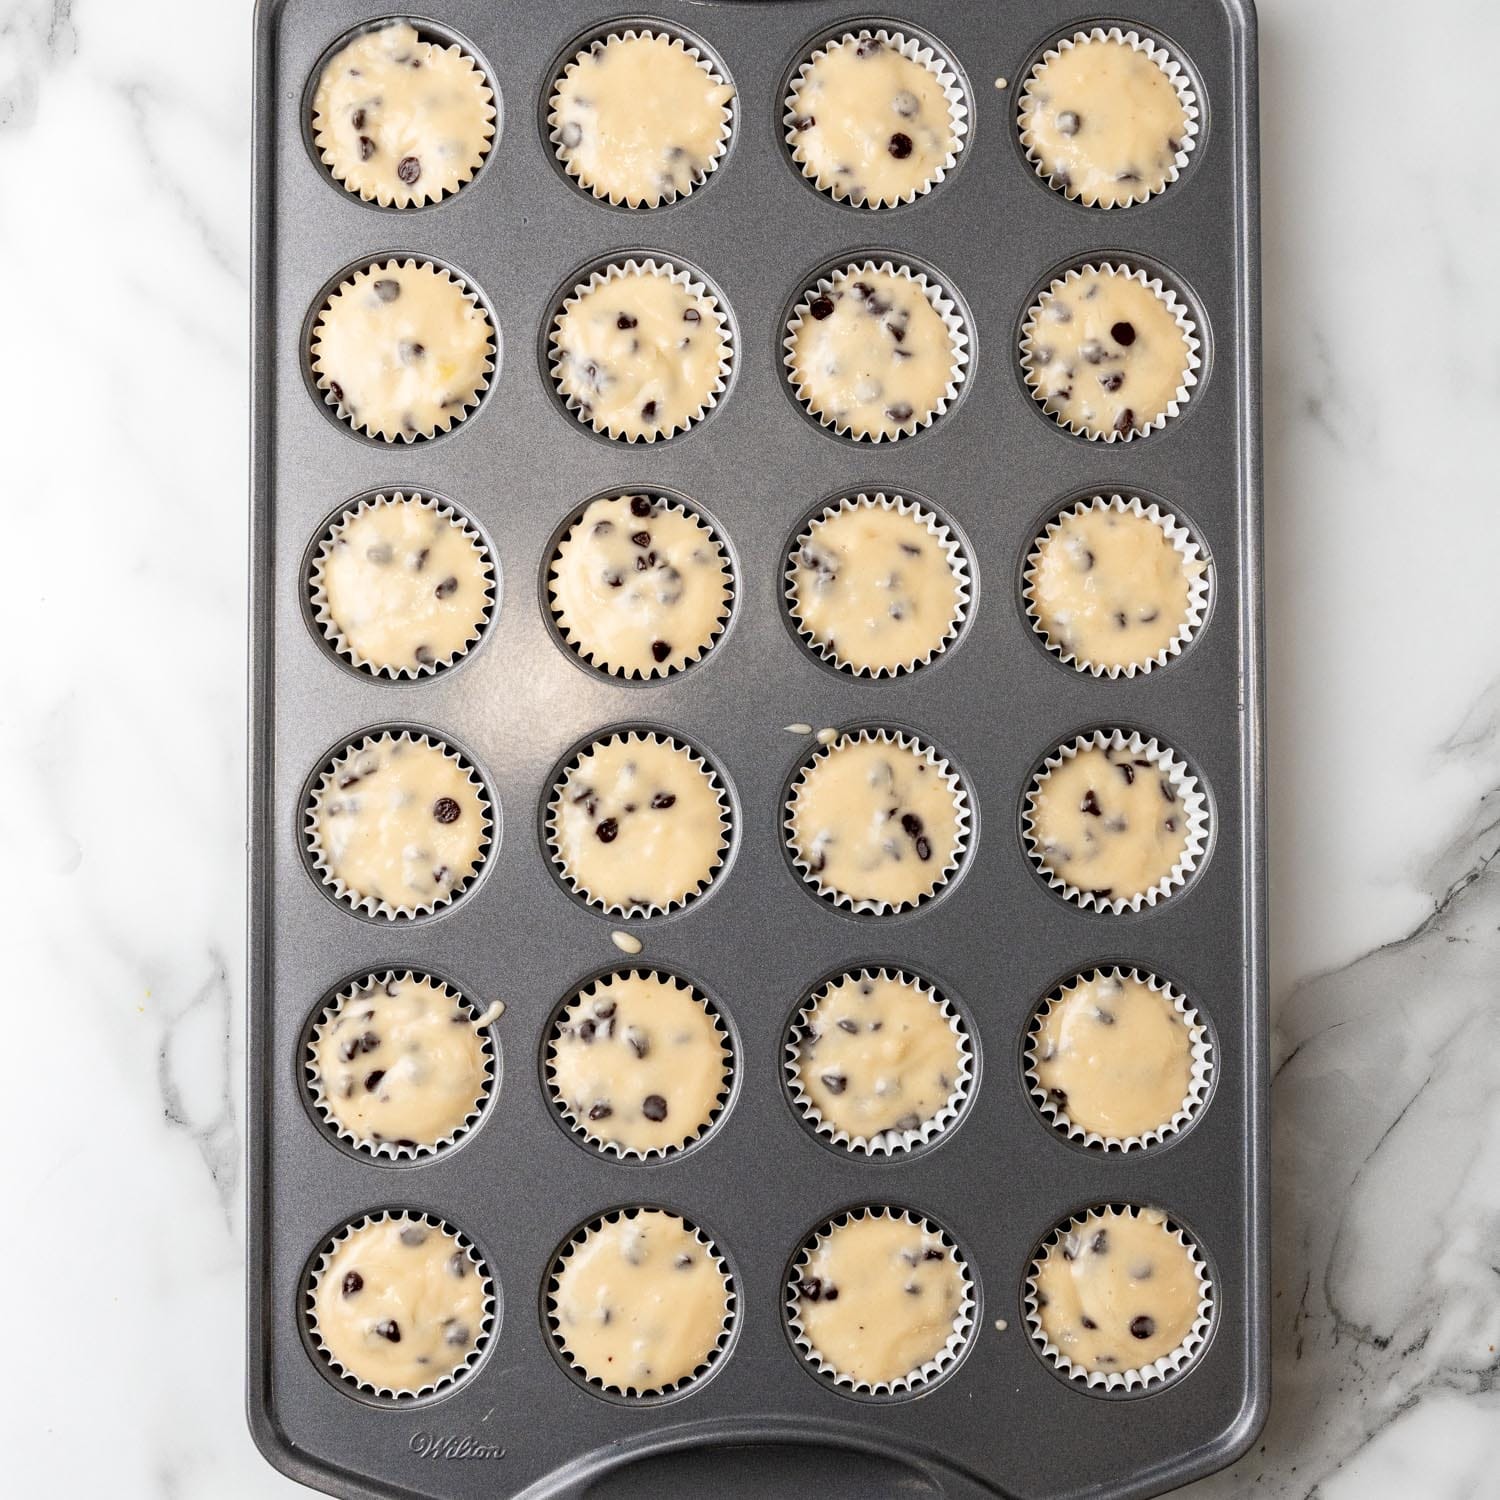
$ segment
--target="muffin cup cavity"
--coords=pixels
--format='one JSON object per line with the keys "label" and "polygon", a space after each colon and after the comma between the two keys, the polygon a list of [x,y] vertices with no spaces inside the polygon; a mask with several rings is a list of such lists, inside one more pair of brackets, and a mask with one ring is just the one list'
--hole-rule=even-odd
{"label": "muffin cup cavity", "polygon": [[[1022,834],[1025,851],[1038,876],[1062,896],[1082,908],[1117,915],[1127,910],[1134,912],[1153,907],[1182,890],[1203,859],[1209,832],[1208,799],[1196,775],[1171,747],[1153,737],[1119,729],[1095,729],[1056,746],[1033,775],[1022,812]],[[1039,790],[1060,766],[1087,750],[1124,750],[1151,761],[1155,769],[1171,782],[1186,819],[1187,841],[1184,850],[1169,873],[1146,891],[1118,897],[1080,889],[1050,870],[1037,838],[1035,812]]]}

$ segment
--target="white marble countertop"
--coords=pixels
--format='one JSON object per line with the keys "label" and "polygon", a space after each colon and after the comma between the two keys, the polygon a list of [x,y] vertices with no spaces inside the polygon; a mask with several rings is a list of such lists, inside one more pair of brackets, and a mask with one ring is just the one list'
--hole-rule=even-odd
{"label": "white marble countertop", "polygon": [[[10,1064],[0,1101],[10,1151],[1,1417],[8,1493],[149,1500],[291,1496],[296,1490],[255,1455],[242,1417],[242,1095],[245,563],[250,8],[246,0],[0,0],[0,248],[8,467],[3,616],[10,647],[0,741],[0,924],[19,982],[8,998]],[[1194,1495],[1449,1500],[1500,1494],[1500,865],[1500,493],[1490,444],[1500,413],[1500,300],[1481,278],[1500,235],[1492,183],[1500,14],[1474,0],[1431,0],[1420,12],[1382,0],[1262,0],[1267,537],[1275,1098],[1275,1405],[1262,1442]],[[1437,65],[1419,50],[1425,36],[1445,44]]]}

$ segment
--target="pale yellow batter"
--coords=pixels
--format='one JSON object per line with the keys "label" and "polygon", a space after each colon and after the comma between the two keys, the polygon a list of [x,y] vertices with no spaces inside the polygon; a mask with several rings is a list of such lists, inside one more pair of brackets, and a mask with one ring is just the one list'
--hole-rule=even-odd
{"label": "pale yellow batter", "polygon": [[1047,528],[1028,571],[1026,595],[1036,623],[1048,644],[1085,669],[1143,668],[1163,659],[1163,654],[1186,639],[1205,566],[1195,547],[1188,557],[1160,523],[1116,497],[1068,510]]}
{"label": "pale yellow batter", "polygon": [[424,496],[398,494],[368,500],[339,520],[314,566],[314,600],[328,637],[360,664],[391,675],[417,676],[453,661],[479,638],[493,595],[493,571],[482,543],[453,513]]}
{"label": "pale yellow batter", "polygon": [[689,985],[665,974],[614,974],[589,986],[563,1011],[548,1049],[548,1076],[556,1099],[589,1139],[641,1155],[684,1146],[706,1130],[726,1093],[729,1079],[729,1051],[724,1031]]}
{"label": "pale yellow batter", "polygon": [[798,73],[786,110],[787,139],[794,158],[818,187],[838,198],[875,209],[909,201],[932,186],[954,163],[962,143],[944,83],[936,69],[903,54],[901,36],[883,38],[863,30],[828,44]]}
{"label": "pale yellow batter", "polygon": [[1144,201],[1176,178],[1180,155],[1191,140],[1188,109],[1171,78],[1147,50],[1130,45],[1117,30],[1111,35],[1078,36],[1049,54],[1034,68],[1023,92],[1020,110],[1021,139],[1040,174],[1063,192],[1089,206],[1116,207]]}
{"label": "pale yellow batter", "polygon": [[814,1354],[840,1378],[856,1384],[880,1389],[915,1377],[942,1354],[955,1332],[967,1298],[968,1280],[953,1250],[933,1228],[881,1210],[866,1210],[830,1228],[815,1242],[794,1274],[795,1318]]}
{"label": "pale yellow batter", "polygon": [[786,360],[796,392],[816,417],[839,432],[876,441],[910,435],[940,412],[960,376],[960,344],[923,289],[909,274],[853,264],[831,277],[829,286],[815,289],[791,329]]}
{"label": "pale yellow batter", "polygon": [[333,1014],[318,1025],[311,1043],[314,1076],[322,1108],[340,1129],[362,1145],[375,1149],[433,1147],[459,1132],[481,1103],[488,1085],[489,1062],[474,1015],[443,984],[407,973],[367,983],[340,997]]}
{"label": "pale yellow batter", "polygon": [[339,286],[322,311],[313,334],[312,368],[319,387],[346,421],[385,442],[410,441],[448,430],[477,404],[493,369],[494,337],[488,315],[451,275],[429,263],[408,259],[369,266]]}
{"label": "pale yellow batter", "polygon": [[493,144],[496,114],[491,91],[475,64],[459,47],[424,41],[408,22],[394,21],[359,36],[331,59],[320,77],[313,103],[314,142],[334,177],[350,191],[384,206],[406,207],[437,201],[472,179]]}
{"label": "pale yellow batter", "polygon": [[1107,1208],[1090,1211],[1048,1248],[1033,1279],[1042,1333],[1073,1365],[1089,1373],[1114,1374],[1142,1368],[1180,1348],[1198,1318],[1202,1286],[1194,1258],[1159,1210],[1148,1208],[1130,1211]]}
{"label": "pale yellow batter", "polygon": [[387,733],[361,743],[340,756],[322,778],[313,798],[310,835],[319,869],[353,905],[387,916],[429,911],[453,899],[481,865],[490,827],[487,805],[473,776],[446,748],[429,741]]}
{"label": "pale yellow batter", "polygon": [[449,1230],[401,1215],[361,1224],[335,1246],[318,1272],[312,1296],[314,1330],[324,1349],[350,1376],[384,1394],[415,1394],[432,1388],[458,1373],[481,1343],[489,1310],[488,1285],[478,1265]]}
{"label": "pale yellow batter", "polygon": [[733,88],[715,74],[710,65],[678,38],[645,31],[610,36],[579,55],[566,68],[551,99],[548,121],[557,153],[571,175],[597,196],[635,208],[655,206],[686,195],[703,182],[725,151],[731,130]]}
{"label": "pale yellow batter", "polygon": [[791,848],[810,881],[825,891],[864,907],[897,910],[914,905],[941,886],[965,845],[965,800],[933,754],[915,744],[863,733],[840,738],[811,764],[794,788],[789,823]]}
{"label": "pale yellow batter", "polygon": [[720,1262],[698,1233],[675,1214],[644,1208],[608,1218],[560,1258],[549,1300],[555,1335],[565,1355],[589,1378],[618,1393],[648,1394],[665,1390],[687,1379],[711,1358],[724,1332],[729,1309],[730,1281]]}
{"label": "pale yellow batter", "polygon": [[729,824],[721,797],[706,767],[692,752],[672,741],[632,733],[612,736],[587,748],[562,780],[549,813],[548,826],[554,852],[566,876],[585,897],[609,910],[639,914],[668,909],[687,900],[710,882],[723,860]]}
{"label": "pale yellow batter", "polygon": [[1168,1126],[1187,1103],[1192,1079],[1193,1046],[1201,1029],[1188,1021],[1164,991],[1117,969],[1076,980],[1047,1003],[1030,1049],[1031,1070],[1041,1091],[1070,1122],[1110,1140],[1128,1140]]}
{"label": "pale yellow batter", "polygon": [[949,1105],[966,1069],[962,1040],[943,1004],[928,987],[904,975],[891,976],[880,970],[848,974],[825,988],[798,1020],[793,1067],[795,1082],[827,1126],[856,1140],[869,1141],[885,1132],[917,1132]]}
{"label": "pale yellow batter", "polygon": [[562,540],[548,572],[552,606],[562,632],[579,653],[597,667],[620,676],[655,677],[680,669],[705,654],[723,628],[731,602],[731,581],[725,552],[701,518],[678,503],[641,495],[626,495],[592,501]]}
{"label": "pale yellow batter", "polygon": [[1102,748],[1091,746],[1066,759],[1038,783],[1031,794],[1032,840],[1045,870],[1083,892],[1104,900],[1123,901],[1148,893],[1167,880],[1188,849],[1189,823],[1183,800],[1171,776],[1152,759],[1126,746]]}
{"label": "pale yellow batter", "polygon": [[1023,341],[1023,363],[1027,384],[1049,415],[1073,431],[1110,440],[1146,433],[1185,396],[1187,387],[1195,383],[1193,346],[1166,299],[1125,268],[1089,266],[1052,285],[1029,314]]}
{"label": "pale yellow batter", "polygon": [[847,499],[812,523],[793,554],[788,601],[795,621],[826,656],[857,672],[878,675],[912,670],[938,652],[956,632],[968,597],[953,554],[927,513],[906,501],[879,496]]}
{"label": "pale yellow batter", "polygon": [[726,322],[715,301],[688,286],[668,268],[632,263],[570,296],[556,319],[551,337],[554,379],[580,419],[613,438],[649,441],[673,435],[702,417],[723,388],[729,355]]}

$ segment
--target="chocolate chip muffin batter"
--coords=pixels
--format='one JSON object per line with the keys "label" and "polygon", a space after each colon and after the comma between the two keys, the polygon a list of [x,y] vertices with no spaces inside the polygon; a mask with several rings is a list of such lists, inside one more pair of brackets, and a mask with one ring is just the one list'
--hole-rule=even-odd
{"label": "chocolate chip muffin batter", "polygon": [[797,625],[826,656],[857,672],[879,675],[914,669],[942,649],[961,622],[966,595],[950,549],[925,511],[899,499],[862,496],[845,500],[810,524],[793,553],[788,603]]}
{"label": "chocolate chip muffin batter", "polygon": [[339,1129],[361,1145],[374,1149],[432,1147],[452,1138],[476,1111],[486,1092],[490,1064],[473,1013],[440,982],[406,973],[363,983],[339,998],[335,1010],[318,1025],[311,1042],[312,1066],[320,1107]]}
{"label": "chocolate chip muffin batter", "polygon": [[942,1353],[955,1331],[967,1297],[967,1280],[954,1252],[932,1227],[882,1210],[865,1210],[833,1225],[818,1238],[794,1273],[792,1290],[796,1321],[813,1354],[844,1380],[879,1389],[915,1376]]}
{"label": "chocolate chip muffin batter", "polygon": [[1188,109],[1171,78],[1145,48],[1133,46],[1117,32],[1076,38],[1046,56],[1033,71],[1023,91],[1020,113],[1021,138],[1041,175],[1068,195],[1090,206],[1115,207],[1139,202],[1162,190],[1176,175],[1178,155],[1190,139]]}
{"label": "chocolate chip muffin batter", "polygon": [[486,804],[471,773],[442,745],[406,735],[384,734],[344,752],[323,777],[313,797],[310,822],[313,851],[323,877],[337,884],[352,903],[388,915],[428,911],[447,901],[474,875],[482,861],[490,823]]}
{"label": "chocolate chip muffin batter", "polygon": [[794,158],[816,185],[836,197],[874,208],[910,201],[933,185],[952,164],[960,145],[944,83],[936,70],[903,54],[901,37],[884,38],[865,31],[830,42],[800,71],[792,89],[786,121],[787,137]]}
{"label": "chocolate chip muffin batter", "polygon": [[669,268],[631,264],[573,294],[557,317],[552,334],[554,379],[581,419],[612,438],[649,441],[673,435],[704,415],[721,388],[729,351],[726,323],[716,303],[674,278]]}
{"label": "chocolate chip muffin batter", "polygon": [[725,1032],[689,985],[671,976],[652,973],[613,974],[587,987],[560,1015],[548,1048],[548,1077],[555,1099],[589,1140],[637,1154],[667,1151],[687,1144],[706,1129],[717,1112],[729,1083],[729,1051]]}
{"label": "chocolate chip muffin batter", "polygon": [[1146,433],[1177,403],[1179,391],[1195,382],[1193,353],[1187,336],[1167,300],[1126,268],[1092,265],[1070,274],[1043,294],[1028,318],[1023,344],[1024,376],[1035,397],[1060,424],[1091,437],[1111,439]]}
{"label": "chocolate chip muffin batter", "polygon": [[565,1252],[558,1263],[549,1302],[555,1336],[564,1354],[584,1375],[611,1390],[639,1394],[658,1392],[684,1381],[707,1362],[717,1348],[729,1313],[730,1282],[724,1268],[697,1232],[676,1214],[643,1208],[608,1218]]}
{"label": "chocolate chip muffin batter", "polygon": [[319,80],[313,103],[314,142],[336,181],[366,200],[401,208],[437,201],[471,180],[490,149],[495,131],[493,95],[472,59],[458,47],[424,41],[407,21],[393,21],[360,35],[329,60]]}
{"label": "chocolate chip muffin batter", "polygon": [[806,877],[822,890],[855,903],[894,910],[913,905],[940,887],[964,845],[961,797],[933,754],[915,744],[862,732],[857,737],[843,736],[812,762],[794,787],[789,820],[790,845]]}
{"label": "chocolate chip muffin batter", "polygon": [[572,60],[557,83],[548,118],[559,158],[584,187],[613,203],[646,208],[686,195],[703,182],[724,151],[730,132],[729,104],[735,91],[679,39],[645,31],[605,38]]}
{"label": "chocolate chip muffin batter", "polygon": [[805,309],[794,321],[788,341],[787,365],[798,396],[821,421],[857,438],[880,440],[910,435],[940,412],[954,379],[960,352],[956,338],[921,286],[911,276],[871,266],[852,265],[835,274],[827,287],[813,290]]}
{"label": "chocolate chip muffin batter", "polygon": [[548,574],[552,607],[561,631],[582,657],[601,669],[621,676],[652,677],[676,671],[705,654],[722,629],[731,601],[731,582],[725,552],[701,517],[677,503],[642,495],[625,495],[592,501],[559,544]]}
{"label": "chocolate chip muffin batter", "polygon": [[493,571],[480,539],[451,512],[422,496],[397,494],[364,503],[336,524],[314,567],[314,589],[325,633],[360,664],[393,675],[415,676],[455,660],[478,638],[492,598]]}
{"label": "chocolate chip muffin batter", "polygon": [[562,779],[549,812],[548,825],[553,851],[566,877],[586,898],[613,911],[663,911],[683,902],[707,885],[722,862],[729,824],[720,795],[707,768],[691,751],[671,740],[631,733],[613,736],[588,747]]}
{"label": "chocolate chip muffin batter", "polygon": [[315,1334],[324,1349],[351,1377],[384,1393],[419,1393],[445,1381],[463,1367],[482,1339],[488,1307],[487,1287],[478,1266],[450,1230],[405,1215],[362,1223],[335,1244],[318,1273],[312,1295]]}
{"label": "chocolate chip muffin batter", "polygon": [[351,424],[386,442],[409,441],[445,431],[464,418],[489,383],[495,337],[487,314],[450,274],[427,262],[393,260],[361,270],[334,291],[318,318],[312,345],[312,368],[319,388]]}
{"label": "chocolate chip muffin batter", "polygon": [[1202,1288],[1195,1260],[1160,1210],[1148,1208],[1131,1211],[1106,1208],[1089,1211],[1048,1248],[1033,1278],[1041,1332],[1075,1367],[1090,1373],[1114,1374],[1143,1368],[1182,1346],[1197,1320]]}

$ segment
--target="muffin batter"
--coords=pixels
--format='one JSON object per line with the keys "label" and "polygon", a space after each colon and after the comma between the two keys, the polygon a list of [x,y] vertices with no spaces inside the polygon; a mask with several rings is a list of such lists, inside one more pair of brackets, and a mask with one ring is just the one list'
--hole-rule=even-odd
{"label": "muffin batter", "polygon": [[679,905],[707,885],[722,862],[729,827],[722,800],[704,764],[687,749],[670,740],[633,734],[614,735],[586,749],[558,786],[547,822],[554,852],[566,876],[585,897],[609,910],[640,914]]}
{"label": "muffin batter", "polygon": [[1199,1029],[1190,1025],[1166,993],[1118,969],[1077,979],[1047,1004],[1028,1054],[1038,1089],[1074,1124],[1112,1140],[1130,1139],[1166,1127],[1185,1106],[1191,1085],[1193,1043]]}
{"label": "muffin batter", "polygon": [[934,1229],[882,1210],[865,1210],[826,1230],[794,1273],[795,1318],[815,1354],[845,1380],[872,1387],[883,1387],[913,1376],[941,1354],[953,1333],[966,1299],[967,1280],[955,1254]]}
{"label": "muffin batter", "polygon": [[409,973],[362,985],[340,999],[332,1016],[320,1023],[312,1038],[313,1071],[320,1089],[322,1110],[345,1132],[367,1148],[434,1146],[451,1138],[475,1112],[487,1091],[488,1060],[474,1016],[444,985]]}
{"label": "muffin batter", "polygon": [[799,397],[825,425],[860,438],[879,440],[911,435],[939,412],[955,379],[959,350],[953,334],[919,284],[910,277],[891,270],[853,264],[833,276],[827,290],[815,289],[808,298],[806,310],[793,321],[786,361]]}
{"label": "muffin batter", "polygon": [[317,1340],[348,1374],[382,1392],[413,1394],[436,1386],[459,1371],[482,1340],[488,1308],[487,1286],[476,1263],[449,1230],[403,1215],[362,1224],[337,1243],[317,1276],[312,1299]]}
{"label": "muffin batter", "polygon": [[549,1301],[559,1345],[575,1366],[607,1389],[639,1395],[658,1392],[684,1381],[709,1360],[718,1345],[728,1316],[730,1285],[726,1272],[701,1237],[678,1216],[659,1210],[642,1209],[610,1217],[562,1255]]}
{"label": "muffin batter", "polygon": [[1118,497],[1107,503],[1096,502],[1064,513],[1046,530],[1029,569],[1026,595],[1037,625],[1048,644],[1086,668],[1117,669],[1146,667],[1186,636],[1196,584],[1206,569],[1200,557],[1187,558],[1158,522],[1131,509]]}
{"label": "muffin batter", "polygon": [[1114,207],[1144,201],[1176,177],[1177,157],[1189,139],[1189,114],[1177,89],[1162,67],[1144,49],[1131,46],[1118,33],[1078,38],[1047,56],[1030,74],[1020,108],[1021,138],[1041,174],[1068,195],[1090,206]]}
{"label": "muffin batter", "polygon": [[901,39],[883,40],[866,31],[831,42],[800,72],[793,88],[786,119],[787,139],[795,160],[820,189],[859,205],[877,208],[910,201],[933,185],[952,164],[960,145],[941,78],[934,70],[897,50]]}
{"label": "muffin batter", "polygon": [[313,334],[312,368],[319,387],[346,421],[385,442],[408,441],[450,429],[477,403],[493,368],[493,331],[486,313],[452,276],[430,264],[409,259],[370,266],[343,283],[327,301]]}
{"label": "muffin batter", "polygon": [[686,195],[703,182],[722,155],[730,133],[732,87],[721,80],[677,38],[645,32],[608,37],[571,61],[557,85],[548,117],[559,158],[584,187],[613,203],[645,208]]}
{"label": "muffin batter", "polygon": [[492,597],[493,571],[479,538],[446,509],[421,496],[398,494],[364,503],[337,523],[315,566],[314,588],[322,594],[323,625],[331,640],[347,648],[360,664],[395,675],[415,676],[453,661],[478,638]]}
{"label": "muffin batter", "polygon": [[724,1033],[703,1002],[686,983],[663,974],[614,974],[590,986],[562,1012],[548,1050],[548,1076],[555,1098],[590,1140],[642,1154],[684,1146],[706,1130],[728,1089],[730,1057]]}
{"label": "muffin batter", "polygon": [[471,58],[456,47],[423,41],[409,22],[395,21],[361,35],[335,55],[324,68],[313,101],[314,141],[335,179],[352,192],[385,206],[405,207],[440,200],[471,179],[490,149],[496,127],[492,93]]}
{"label": "muffin batter", "polygon": [[1140,1369],[1177,1349],[1190,1334],[1197,1317],[1202,1290],[1195,1261],[1159,1209],[1127,1211],[1105,1208],[1091,1211],[1048,1248],[1033,1279],[1042,1333],[1073,1364],[1086,1372],[1110,1374]]}
{"label": "muffin batter", "polygon": [[601,669],[621,676],[654,677],[678,670],[705,654],[721,631],[730,607],[731,583],[724,551],[700,517],[678,504],[641,495],[626,495],[592,501],[559,545],[548,575],[553,610],[562,631],[581,656]]}
{"label": "muffin batter", "polygon": [[793,552],[789,598],[794,620],[824,654],[857,672],[875,675],[911,670],[937,653],[955,632],[962,617],[965,594],[949,553],[923,511],[905,501],[863,497],[842,501],[836,510],[814,521]]}
{"label": "muffin batter", "polygon": [[311,834],[313,849],[325,878],[341,883],[351,903],[385,915],[429,911],[453,898],[480,867],[491,821],[478,787],[466,768],[441,744],[386,733],[350,749],[324,775],[313,798]]}
{"label": "muffin batter", "polygon": [[1169,877],[1188,849],[1188,819],[1173,779],[1152,759],[1125,746],[1104,748],[1090,745],[1041,778],[1030,794],[1031,837],[1044,869],[1083,892],[1105,899],[1125,900],[1148,893]]}
{"label": "muffin batter", "polygon": [[906,976],[865,971],[846,975],[825,988],[799,1019],[794,1034],[794,1077],[824,1123],[856,1140],[870,1140],[886,1131],[916,1132],[950,1103],[964,1065],[960,1038],[943,1006],[929,988]]}
{"label": "muffin batter", "polygon": [[554,379],[581,419],[613,438],[654,440],[683,430],[704,414],[722,388],[730,349],[724,319],[715,303],[674,279],[669,268],[647,266],[624,269],[571,295],[556,320],[552,334]]}
{"label": "muffin batter", "polygon": [[843,738],[815,760],[798,780],[792,799],[789,842],[808,879],[824,891],[861,903],[897,910],[913,905],[939,887],[964,846],[958,791],[945,776],[935,756],[913,743],[862,734]]}

